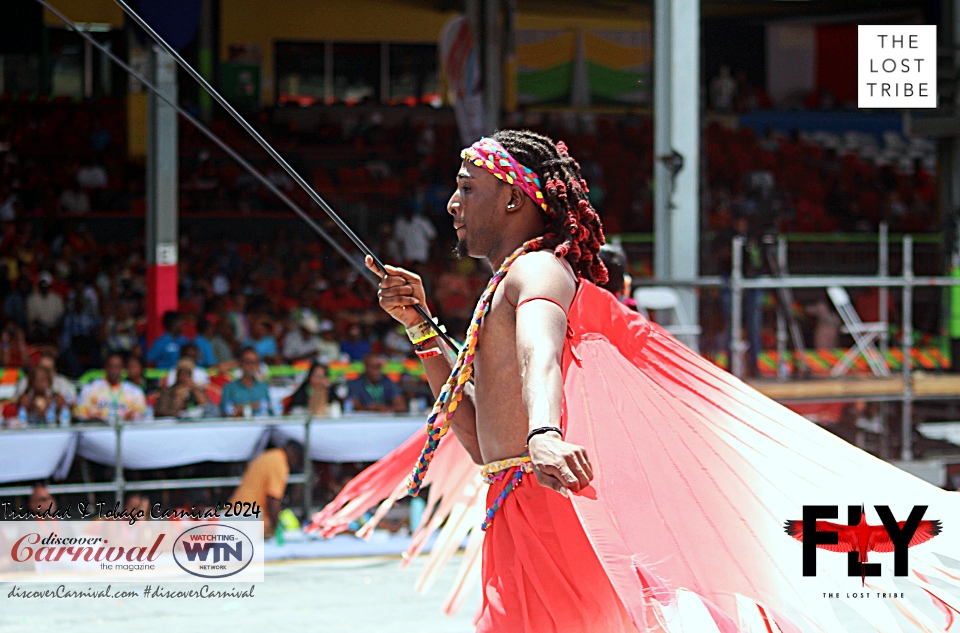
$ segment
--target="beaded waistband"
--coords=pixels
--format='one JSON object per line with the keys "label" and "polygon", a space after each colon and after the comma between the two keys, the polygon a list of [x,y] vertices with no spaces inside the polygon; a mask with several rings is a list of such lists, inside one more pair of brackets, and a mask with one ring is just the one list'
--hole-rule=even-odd
{"label": "beaded waistband", "polygon": [[492,483],[501,479],[510,468],[518,467],[527,473],[532,472],[532,466],[529,455],[525,454],[521,456],[504,459],[486,464],[482,467],[481,471],[485,483]]}
{"label": "beaded waistband", "polygon": [[519,484],[524,474],[533,472],[532,465],[528,453],[520,456],[492,462],[483,466],[481,471],[485,482],[491,484],[504,478],[510,470],[514,469],[509,481],[488,509],[481,527],[485,532],[490,526],[494,516],[508,496]]}

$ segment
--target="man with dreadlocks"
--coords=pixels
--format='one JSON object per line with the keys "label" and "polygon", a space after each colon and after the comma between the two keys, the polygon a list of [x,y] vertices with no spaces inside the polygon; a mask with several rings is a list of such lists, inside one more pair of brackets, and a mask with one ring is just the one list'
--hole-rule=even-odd
{"label": "man with dreadlocks", "polygon": [[[380,305],[417,337],[428,337],[417,349],[434,392],[440,395],[439,419],[444,417],[475,463],[482,464],[489,486],[483,566],[484,604],[478,631],[583,632],[636,631],[596,557],[565,492],[583,490],[594,476],[589,457],[582,447],[563,441],[561,427],[562,384],[561,361],[567,333],[567,313],[581,279],[606,282],[606,271],[597,255],[604,239],[599,219],[586,196],[586,184],[565,146],[530,131],[502,131],[464,150],[455,193],[449,208],[458,237],[457,255],[486,259],[495,273],[481,299],[467,335],[466,352],[455,366],[411,304],[427,305],[418,275],[389,266],[379,289]],[[435,446],[428,442],[411,482],[416,493]],[[445,421],[431,419],[432,428],[440,435]],[[451,388],[443,387],[452,373]]]}
{"label": "man with dreadlocks", "polygon": [[[379,500],[386,499],[361,534],[368,532],[393,501],[430,484],[431,496],[409,552],[416,555],[432,532],[443,527],[430,556],[442,561],[467,537],[464,566],[469,569],[482,547],[483,602],[476,629],[483,633],[754,632],[842,631],[847,629],[822,591],[849,587],[845,566],[817,565],[815,577],[807,573],[801,504],[856,506],[859,521],[861,502],[888,504],[916,530],[909,540],[911,582],[923,589],[880,602],[844,599],[845,606],[879,631],[902,631],[894,613],[925,630],[939,630],[929,616],[930,600],[950,625],[960,611],[958,575],[918,545],[935,537],[938,551],[960,559],[960,529],[941,534],[940,525],[960,525],[960,511],[953,496],[869,455],[775,403],[703,359],[595,285],[607,279],[597,252],[604,241],[600,222],[586,197],[586,184],[565,145],[526,131],[502,131],[463,150],[457,191],[449,202],[461,255],[486,258],[495,272],[478,304],[456,360],[410,306],[427,304],[419,276],[388,266],[379,286],[380,306],[407,327],[437,399],[425,429],[357,477],[312,522],[326,535],[334,534]],[[868,573],[860,580],[874,590],[893,593],[894,584]],[[448,612],[461,603],[466,575],[462,574],[448,604]],[[479,488],[471,461],[483,465],[486,492]],[[918,503],[932,520],[911,523]],[[437,565],[427,565],[425,584],[435,577]],[[440,442],[451,428],[460,442]]]}

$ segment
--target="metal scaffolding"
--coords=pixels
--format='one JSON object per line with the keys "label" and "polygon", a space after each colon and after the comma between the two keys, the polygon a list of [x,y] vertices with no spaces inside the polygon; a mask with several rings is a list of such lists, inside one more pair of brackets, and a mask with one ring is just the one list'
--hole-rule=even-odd
{"label": "metal scaffolding", "polygon": [[[901,423],[901,460],[913,461],[913,406],[917,398],[913,386],[913,311],[912,307],[914,287],[948,287],[960,285],[960,278],[948,277],[915,277],[913,269],[913,237],[908,235],[903,237],[903,269],[900,276],[890,276],[889,271],[889,255],[885,230],[879,242],[880,269],[878,276],[792,276],[787,273],[780,277],[764,276],[746,279],[743,273],[743,249],[746,239],[741,236],[734,237],[732,244],[732,264],[729,279],[717,276],[705,276],[694,279],[675,279],[635,280],[635,285],[663,285],[694,288],[712,287],[729,288],[732,298],[730,330],[731,345],[730,370],[737,378],[744,375],[743,358],[746,343],[742,341],[744,317],[742,305],[744,292],[751,289],[768,290],[779,288],[806,289],[827,288],[833,286],[863,288],[878,288],[881,292],[880,318],[885,324],[888,318],[885,294],[892,288],[900,288],[902,296],[902,327],[900,345],[904,358],[901,371],[904,391],[896,395],[850,396],[850,400],[871,400],[881,402],[898,402],[902,404]],[[786,272],[785,249],[781,239],[780,248],[783,267]],[[936,397],[939,399],[960,399],[960,393]],[[836,396],[828,399],[811,398],[809,402],[837,400]]]}

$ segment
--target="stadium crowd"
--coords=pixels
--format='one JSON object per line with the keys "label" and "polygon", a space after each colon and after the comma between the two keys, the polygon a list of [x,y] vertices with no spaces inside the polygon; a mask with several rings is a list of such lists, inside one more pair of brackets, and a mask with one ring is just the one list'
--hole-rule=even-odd
{"label": "stadium crowd", "polygon": [[[163,317],[165,334],[156,341],[146,341],[144,240],[96,239],[84,220],[109,214],[138,217],[144,209],[143,163],[127,156],[123,109],[110,99],[88,104],[7,97],[0,98],[0,305],[2,309],[2,367],[24,372],[3,413],[7,425],[176,414],[189,410],[230,416],[270,409],[260,386],[267,366],[367,361],[366,373],[384,359],[412,358],[409,343],[377,309],[372,285],[319,241],[281,226],[272,240],[246,241],[195,231],[182,233],[180,250],[178,310]],[[324,193],[333,192],[343,204],[363,206],[361,231],[384,260],[409,265],[424,275],[435,310],[453,332],[462,331],[486,277],[474,260],[454,260],[446,204],[458,160],[458,138],[451,122],[410,117],[388,123],[378,112],[323,115],[310,125],[264,111],[258,126]],[[933,178],[919,157],[907,169],[820,144],[809,135],[758,134],[713,121],[706,127],[706,229],[724,235],[745,224],[777,231],[874,231],[883,220],[895,231],[925,231],[935,227]],[[508,124],[531,125],[566,140],[575,151],[608,234],[652,229],[652,122],[644,116],[583,119],[559,115],[520,115]],[[196,213],[261,214],[248,220],[254,226],[281,206],[249,176],[209,147],[195,130],[181,126],[180,208],[185,219]],[[214,119],[213,128],[232,145],[249,154],[253,144],[233,124]],[[266,175],[306,208],[309,203],[284,173],[263,163]],[[720,249],[706,268],[726,266]],[[407,385],[406,394],[414,398],[419,385]],[[389,407],[399,410],[404,404],[389,397]]]}

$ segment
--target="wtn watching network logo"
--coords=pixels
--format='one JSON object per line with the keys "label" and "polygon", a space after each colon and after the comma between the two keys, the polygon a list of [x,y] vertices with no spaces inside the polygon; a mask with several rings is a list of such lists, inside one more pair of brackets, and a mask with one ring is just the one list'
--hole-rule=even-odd
{"label": "wtn watching network logo", "polygon": [[932,539],[942,531],[941,522],[937,520],[922,520],[928,506],[914,506],[906,521],[897,522],[888,506],[874,506],[883,525],[867,525],[864,506],[848,506],[848,525],[817,520],[838,518],[838,506],[811,506],[803,505],[803,520],[789,520],[785,522],[785,532],[803,543],[803,576],[816,576],[816,548],[848,554],[847,576],[860,576],[863,585],[867,576],[881,576],[881,564],[867,562],[868,552],[894,553],[894,575],[899,576],[908,576],[908,549]]}
{"label": "wtn watching network logo", "polygon": [[254,559],[254,545],[252,540],[237,528],[220,524],[199,526],[187,530],[178,536],[173,548],[174,560],[183,570],[195,576],[206,578],[224,578],[242,572]]}

